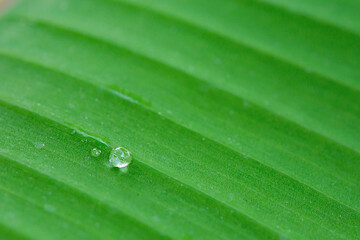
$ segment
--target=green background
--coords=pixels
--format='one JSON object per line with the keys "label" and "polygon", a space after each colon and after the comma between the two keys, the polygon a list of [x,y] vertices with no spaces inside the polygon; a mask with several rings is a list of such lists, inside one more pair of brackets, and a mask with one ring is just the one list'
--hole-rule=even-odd
{"label": "green background", "polygon": [[[11,3],[0,19],[0,239],[7,239],[305,239],[360,239],[360,2],[356,0],[223,0],[24,0]],[[125,147],[132,153],[133,161],[126,173],[108,167],[109,150],[119,146]],[[97,159],[89,153],[95,146],[103,152]]]}

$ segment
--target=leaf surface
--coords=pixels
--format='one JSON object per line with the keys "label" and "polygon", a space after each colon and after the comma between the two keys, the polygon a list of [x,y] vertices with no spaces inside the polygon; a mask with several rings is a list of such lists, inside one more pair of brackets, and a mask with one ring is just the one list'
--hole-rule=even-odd
{"label": "leaf surface", "polygon": [[[51,238],[96,239],[302,239],[357,239],[360,235],[360,112],[359,75],[360,41],[356,25],[328,14],[332,5],[320,11],[317,7],[325,4],[320,0],[288,3],[280,0],[254,1],[148,1],[22,0],[4,13],[0,21],[0,165],[3,170],[0,174],[0,233],[9,238],[47,239]],[[129,149],[135,159],[126,173],[108,167],[110,149],[119,146]],[[349,19],[356,19],[356,3],[350,0],[340,12],[349,11]],[[102,150],[100,157],[92,157],[90,153],[95,148]]]}

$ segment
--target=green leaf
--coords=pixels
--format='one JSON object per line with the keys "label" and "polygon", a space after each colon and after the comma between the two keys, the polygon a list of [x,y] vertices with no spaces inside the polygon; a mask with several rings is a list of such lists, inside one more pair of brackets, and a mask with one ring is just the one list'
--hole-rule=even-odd
{"label": "green leaf", "polygon": [[[256,0],[170,0],[166,1],[152,0],[23,0],[13,4],[0,18],[0,237],[7,239],[336,239],[360,239],[360,45],[359,2],[354,0],[310,1]],[[124,147],[132,153],[133,161],[126,172],[109,166],[110,150],[117,147]],[[93,148],[102,151],[99,156],[92,154]]]}

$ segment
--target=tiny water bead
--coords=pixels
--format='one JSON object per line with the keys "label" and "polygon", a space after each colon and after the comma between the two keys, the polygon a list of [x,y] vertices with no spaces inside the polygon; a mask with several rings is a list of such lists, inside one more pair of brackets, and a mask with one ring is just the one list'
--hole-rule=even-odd
{"label": "tiny water bead", "polygon": [[128,166],[132,161],[132,157],[130,152],[126,149],[122,147],[118,147],[113,149],[112,150],[110,153],[109,162],[111,166],[119,168],[124,168]]}
{"label": "tiny water bead", "polygon": [[41,142],[37,142],[34,144],[37,149],[41,149],[45,147],[45,144]]}
{"label": "tiny water bead", "polygon": [[91,155],[92,157],[96,157],[100,156],[101,152],[101,150],[97,148],[93,148],[91,151]]}

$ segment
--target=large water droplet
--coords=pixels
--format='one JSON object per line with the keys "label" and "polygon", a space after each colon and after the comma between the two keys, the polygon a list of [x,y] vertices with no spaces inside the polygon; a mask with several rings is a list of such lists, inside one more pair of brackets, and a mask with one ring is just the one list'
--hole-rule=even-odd
{"label": "large water droplet", "polygon": [[118,147],[113,149],[112,150],[110,153],[109,162],[111,165],[111,166],[119,168],[124,168],[128,166],[132,161],[132,157],[130,152],[126,149],[122,147]]}
{"label": "large water droplet", "polygon": [[91,155],[92,157],[96,157],[100,156],[101,152],[101,150],[97,148],[93,148],[91,151]]}

